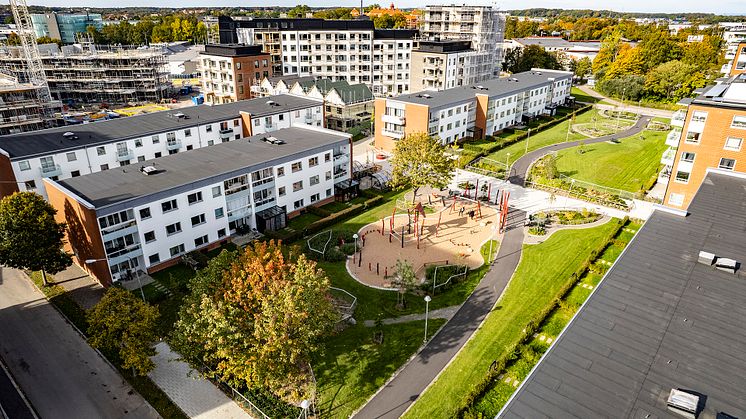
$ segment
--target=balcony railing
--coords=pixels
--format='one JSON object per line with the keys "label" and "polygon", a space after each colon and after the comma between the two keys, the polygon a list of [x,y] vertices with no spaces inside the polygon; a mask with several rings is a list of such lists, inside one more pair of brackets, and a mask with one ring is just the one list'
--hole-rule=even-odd
{"label": "balcony railing", "polygon": [[671,119],[671,125],[677,127],[683,127],[686,116],[687,111],[683,109],[675,112],[674,113]]}
{"label": "balcony railing", "polygon": [[400,139],[404,138],[404,132],[402,131],[391,131],[383,128],[382,133],[385,137],[386,136],[398,139]]}
{"label": "balcony railing", "polygon": [[129,161],[133,159],[134,158],[134,154],[132,150],[130,149],[125,149],[121,150],[117,150],[117,161],[121,162],[124,161]]}
{"label": "balcony railing", "polygon": [[176,140],[172,141],[168,141],[166,147],[168,151],[180,149],[182,145],[180,140]]}
{"label": "balcony railing", "polygon": [[681,134],[681,130],[675,129],[671,131],[667,135],[666,139],[665,144],[672,147],[678,147],[679,141]]}
{"label": "balcony railing", "polygon": [[660,162],[664,165],[673,165],[676,154],[676,149],[672,148],[668,148],[663,154]]}
{"label": "balcony railing", "polygon": [[219,135],[221,139],[231,139],[233,136],[234,132],[232,128],[228,128],[230,129],[223,129],[219,131]]}
{"label": "balcony railing", "polygon": [[49,166],[43,166],[40,168],[40,172],[42,177],[51,177],[60,176],[62,173],[61,169],[59,165],[53,165]]}

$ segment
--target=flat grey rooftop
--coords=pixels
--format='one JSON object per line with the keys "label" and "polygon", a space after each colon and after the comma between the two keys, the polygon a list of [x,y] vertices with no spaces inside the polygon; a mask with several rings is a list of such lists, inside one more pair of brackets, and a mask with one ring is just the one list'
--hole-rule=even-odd
{"label": "flat grey rooftop", "polygon": [[474,99],[476,94],[483,94],[492,97],[508,95],[531,88],[551,84],[550,79],[561,77],[571,78],[572,74],[568,71],[542,70],[517,73],[511,76],[486,80],[466,86],[459,87],[438,91],[424,91],[403,95],[389,99],[410,103],[426,105],[432,108],[437,108],[468,101]]}
{"label": "flat grey rooftop", "polygon": [[[163,192],[168,196],[205,186],[217,182],[233,175],[237,176],[268,166],[268,162],[288,161],[311,150],[329,147],[334,144],[348,141],[349,135],[306,127],[291,127],[272,132],[167,156],[152,160],[82,176],[58,181],[60,185],[98,208]],[[270,136],[285,141],[285,144],[273,145],[261,140]],[[159,172],[151,175],[144,175],[140,169],[146,166],[154,166]]]}
{"label": "flat grey rooftop", "polygon": [[[0,136],[0,149],[5,150],[13,161],[36,156],[47,155],[55,153],[145,136],[239,117],[241,111],[247,112],[254,116],[258,117],[320,105],[320,101],[292,95],[278,95],[270,98],[259,98],[212,106],[202,105],[170,110],[79,125],[74,125],[9,135]],[[79,139],[73,140],[62,137],[65,132],[71,132],[77,135]],[[172,116],[179,113],[184,114],[188,119]],[[280,106],[266,104],[270,99]]]}
{"label": "flat grey rooftop", "polygon": [[666,408],[666,401],[672,387],[703,394],[707,398],[699,418],[715,418],[720,411],[743,419],[746,415],[746,276],[730,274],[697,262],[699,251],[705,251],[746,263],[746,179],[710,172],[691,203],[688,216],[684,217],[661,211],[654,212],[601,283],[499,416],[506,418],[682,418]]}

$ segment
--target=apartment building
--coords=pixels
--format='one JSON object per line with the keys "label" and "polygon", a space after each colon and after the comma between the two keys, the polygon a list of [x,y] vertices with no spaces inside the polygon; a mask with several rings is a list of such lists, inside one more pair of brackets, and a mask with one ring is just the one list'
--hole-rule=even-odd
{"label": "apartment building", "polygon": [[222,104],[251,98],[251,87],[264,78],[273,76],[269,53],[262,52],[262,47],[255,45],[250,46],[234,44],[230,45],[206,45],[204,51],[200,53],[201,80],[202,92],[207,104]]}
{"label": "apartment building", "polygon": [[679,209],[687,209],[708,172],[719,171],[746,173],[746,149],[742,148],[746,132],[746,74],[739,74],[720,84],[712,86],[693,100],[685,112],[677,112],[672,120],[672,125],[679,128],[678,148],[666,150],[669,156],[673,154],[671,176],[665,195],[664,204]]}
{"label": "apartment building", "polygon": [[77,42],[76,36],[80,33],[87,33],[87,29],[90,25],[100,30],[103,26],[103,22],[102,15],[93,13],[73,14],[51,12],[41,14],[31,14],[31,18],[35,34],[37,38],[44,37],[48,37],[61,40],[65,44],[71,44]]}
{"label": "apartment building", "polygon": [[45,115],[45,105],[40,101],[37,93],[40,86],[29,83],[19,83],[15,77],[7,76],[0,73],[0,135],[37,130],[47,127],[51,122]]}
{"label": "apartment building", "polygon": [[737,76],[735,75],[746,73],[746,41],[737,43],[737,47],[732,59],[729,64],[730,68],[728,76]]}
{"label": "apartment building", "polygon": [[746,22],[722,22],[717,25],[723,30],[722,37],[725,42],[725,56],[726,62],[720,71],[726,75],[732,75],[731,70],[734,66],[733,61],[739,48],[740,43],[746,42]]}
{"label": "apartment building", "polygon": [[414,93],[393,98],[377,98],[375,104],[375,146],[386,151],[393,151],[396,141],[410,134],[423,132],[439,138],[442,144],[450,144],[464,138],[482,138],[521,123],[525,120],[546,114],[552,114],[557,107],[565,104],[570,94],[573,72],[533,69],[531,71],[515,74],[510,77],[487,80],[475,84],[438,91]]}
{"label": "apartment building", "polygon": [[297,81],[290,90],[291,94],[320,99],[324,101],[325,111],[325,126],[330,129],[347,132],[354,128],[365,126],[370,127],[370,118],[373,113],[374,103],[374,97],[367,85],[361,83],[352,85],[343,80],[339,81],[333,81],[327,79]]}
{"label": "apartment building", "polygon": [[470,41],[420,41],[418,47],[412,51],[411,58],[410,92],[413,93],[425,90],[442,90],[465,85],[471,74],[475,71],[472,61],[474,56]]}
{"label": "apartment building", "polygon": [[311,76],[307,77],[300,77],[291,75],[289,76],[282,76],[266,77],[253,85],[251,89],[253,97],[265,97],[289,93],[296,82],[304,82],[317,80],[316,78]]}
{"label": "apartment building", "polygon": [[[44,179],[50,202],[57,210],[58,220],[66,222],[69,228],[67,249],[74,255],[74,260],[106,286],[142,271],[150,273],[177,263],[186,252],[214,248],[245,228],[255,228],[260,231],[282,229],[286,220],[313,205],[321,205],[335,199],[335,188],[350,181],[352,147],[349,135],[318,127],[296,126],[208,147],[134,165],[64,180]],[[101,261],[86,265],[85,260]]]}
{"label": "apartment building", "polygon": [[0,171],[5,182],[0,183],[0,196],[5,196],[19,190],[31,190],[47,196],[42,179],[62,180],[114,169],[177,153],[206,147],[284,128],[301,125],[323,126],[323,101],[289,95],[281,95],[269,99],[263,98],[212,106],[197,106],[87,124],[61,127],[0,137]]}
{"label": "apartment building", "polygon": [[[52,98],[68,104],[83,103],[100,103],[115,104],[157,102],[165,98],[170,98],[172,91],[167,58],[160,48],[149,48],[127,49],[126,48],[88,45],[66,45],[60,49],[57,44],[44,44],[38,46]],[[26,60],[20,47],[5,47],[0,50],[0,69],[14,76],[21,82],[27,82]]]}
{"label": "apartment building", "polygon": [[261,45],[270,55],[275,74],[331,78],[335,80],[345,80],[350,83],[366,83],[379,97],[408,92],[410,56],[417,30],[376,30],[371,20],[277,19],[257,19],[245,20],[220,17],[218,23],[221,43],[242,43],[252,45]]}
{"label": "apartment building", "polygon": [[421,30],[422,39],[431,40],[466,40],[471,41],[471,47],[474,51],[472,60],[473,70],[472,74],[467,74],[465,84],[470,84],[491,78],[499,75],[502,58],[502,46],[504,35],[506,15],[489,6],[445,5],[443,6],[428,6],[424,9]]}

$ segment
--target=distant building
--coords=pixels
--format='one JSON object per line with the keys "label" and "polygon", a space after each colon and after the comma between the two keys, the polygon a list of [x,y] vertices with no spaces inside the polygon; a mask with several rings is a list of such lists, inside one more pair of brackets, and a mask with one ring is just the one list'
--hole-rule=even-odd
{"label": "distant building", "polygon": [[234,45],[206,45],[204,52],[200,53],[202,90],[206,103],[213,104],[228,103],[250,98],[252,86],[264,78],[273,76],[273,71],[270,62],[270,55],[262,51],[262,47],[258,45]]}
{"label": "distant building", "polygon": [[601,49],[601,41],[590,40],[586,41],[569,41],[559,37],[547,37],[531,36],[533,37],[516,38],[506,42],[508,48],[524,48],[528,46],[535,45],[542,47],[546,51],[556,54],[559,60],[564,65],[565,69],[569,69],[572,61],[576,61],[586,57],[592,61]]}
{"label": "distant building", "polygon": [[726,75],[730,74],[733,65],[733,60],[735,57],[740,43],[746,42],[746,22],[720,22],[719,27],[723,29],[722,37],[725,42],[725,58],[727,62],[723,67],[721,71]]}
{"label": "distant building", "polygon": [[46,36],[55,39],[59,39],[65,44],[71,44],[77,42],[76,36],[80,33],[86,33],[88,26],[93,26],[100,30],[103,26],[102,14],[95,14],[86,12],[85,14],[68,14],[53,12],[49,12],[44,14],[32,14],[31,18],[37,38]]}
{"label": "distant building", "polygon": [[412,51],[410,69],[410,93],[426,90],[443,90],[465,85],[467,81],[476,78],[480,79],[485,75],[479,74],[481,66],[478,62],[470,41],[449,40],[445,41],[424,41],[419,41],[419,46]]}
{"label": "distant building", "polygon": [[[401,14],[403,14],[406,20],[406,27],[410,29],[416,29],[419,22],[419,12],[415,10],[411,11],[406,11],[398,9],[395,6],[392,2],[388,8],[374,8],[364,14],[372,19],[380,16],[389,15],[395,16]],[[360,11],[356,8],[351,9],[351,16],[357,19],[360,15]]]}
{"label": "distant building", "polygon": [[30,83],[19,83],[16,78],[9,76],[0,73],[0,135],[37,130],[46,127],[47,120],[44,114],[44,106],[39,100],[37,91],[39,87]]}

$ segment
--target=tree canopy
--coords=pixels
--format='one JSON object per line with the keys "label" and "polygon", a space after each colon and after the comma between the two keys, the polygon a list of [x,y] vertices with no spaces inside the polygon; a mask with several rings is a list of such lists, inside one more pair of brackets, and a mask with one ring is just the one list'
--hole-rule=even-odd
{"label": "tree canopy", "polygon": [[156,367],[150,358],[157,353],[152,346],[156,339],[156,329],[159,316],[158,309],[146,303],[127,290],[117,287],[110,287],[101,299],[87,315],[89,340],[92,346],[118,355],[122,368],[127,369],[131,368],[139,375],[145,375]]}
{"label": "tree canopy", "polygon": [[331,331],[338,318],[329,293],[329,280],[314,262],[292,250],[286,256],[277,242],[257,242],[238,252],[223,252],[190,282],[190,293],[184,300],[174,332],[174,346],[191,362],[202,363],[214,368],[222,379],[234,385],[266,389],[287,400],[296,402],[310,396],[310,356],[318,347],[320,338]]}
{"label": "tree canopy", "polygon": [[438,188],[445,187],[451,179],[454,166],[453,160],[444,153],[444,148],[437,139],[424,133],[415,133],[406,136],[396,143],[391,161],[392,169],[392,184],[396,187],[410,187],[414,189],[414,201],[418,188],[429,185]]}
{"label": "tree canopy", "polygon": [[503,64],[505,70],[514,73],[528,71],[532,68],[557,69],[563,68],[555,54],[547,51],[539,45],[530,45],[523,48],[515,48],[508,53]]}
{"label": "tree canopy", "polygon": [[46,285],[46,273],[57,273],[68,267],[72,262],[71,256],[63,250],[63,241],[65,236],[66,224],[57,222],[55,218],[56,210],[40,195],[33,192],[17,192],[0,200],[0,264],[15,268],[41,271]]}
{"label": "tree canopy", "polygon": [[115,24],[106,25],[100,30],[93,26],[87,27],[87,32],[92,36],[95,43],[102,44],[143,45],[142,44],[178,41],[191,41],[197,43],[207,42],[207,26],[202,22],[197,20],[196,15],[176,14],[170,14],[153,19],[149,17],[141,20],[134,25],[125,20]]}

